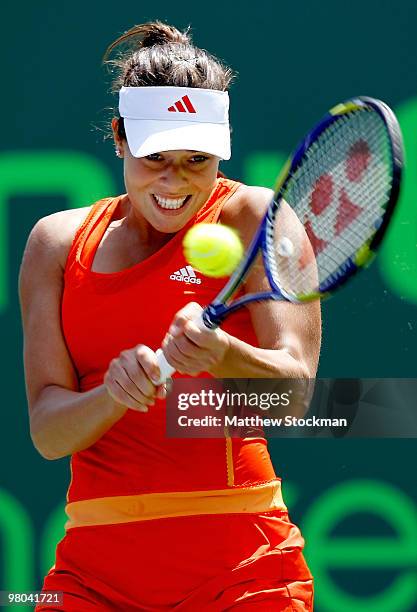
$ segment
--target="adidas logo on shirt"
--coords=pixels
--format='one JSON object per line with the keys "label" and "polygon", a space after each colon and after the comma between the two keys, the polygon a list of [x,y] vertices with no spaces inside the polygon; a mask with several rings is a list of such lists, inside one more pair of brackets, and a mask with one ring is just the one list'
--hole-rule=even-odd
{"label": "adidas logo on shirt", "polygon": [[175,281],[184,282],[188,284],[201,284],[201,279],[197,277],[193,269],[189,264],[185,267],[181,268],[177,271],[170,275],[170,279]]}

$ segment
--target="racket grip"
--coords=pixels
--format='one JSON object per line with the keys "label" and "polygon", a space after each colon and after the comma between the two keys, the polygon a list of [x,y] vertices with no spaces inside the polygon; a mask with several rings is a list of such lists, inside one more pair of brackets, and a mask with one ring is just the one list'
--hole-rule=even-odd
{"label": "racket grip", "polygon": [[[157,362],[160,369],[161,374],[159,380],[154,384],[160,385],[166,382],[167,379],[170,378],[175,371],[175,368],[169,364],[169,363],[166,359],[162,349],[160,347],[156,352]],[[207,326],[205,324],[201,315],[194,322],[198,328],[203,330],[207,330]]]}
{"label": "racket grip", "polygon": [[170,378],[175,371],[174,367],[170,365],[166,359],[162,349],[160,347],[156,352],[157,361],[160,371],[160,377],[156,384],[159,385],[164,383],[169,378]]}

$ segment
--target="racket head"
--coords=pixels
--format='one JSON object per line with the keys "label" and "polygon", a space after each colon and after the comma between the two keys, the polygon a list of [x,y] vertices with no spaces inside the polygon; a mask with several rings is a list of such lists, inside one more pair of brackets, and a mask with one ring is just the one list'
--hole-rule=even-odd
{"label": "racket head", "polygon": [[[280,293],[284,298],[294,302],[304,302],[329,296],[371,261],[386,231],[398,200],[403,162],[403,148],[400,128],[395,115],[385,103],[368,97],[358,97],[333,107],[299,145],[284,167],[276,183],[274,198],[266,216],[262,248],[265,269],[274,294]],[[287,202],[299,221],[289,214]]]}
{"label": "racket head", "polygon": [[[394,114],[384,102],[368,97],[358,97],[346,101],[332,108],[306,136],[284,166],[277,180],[274,196],[245,256],[223,289],[202,314],[206,327],[216,327],[228,315],[249,302],[271,299],[301,303],[328,297],[371,261],[384,236],[398,200],[403,162],[403,147],[400,127]],[[259,252],[262,252],[264,270],[271,288],[260,293],[243,295],[232,301],[254,264]]]}

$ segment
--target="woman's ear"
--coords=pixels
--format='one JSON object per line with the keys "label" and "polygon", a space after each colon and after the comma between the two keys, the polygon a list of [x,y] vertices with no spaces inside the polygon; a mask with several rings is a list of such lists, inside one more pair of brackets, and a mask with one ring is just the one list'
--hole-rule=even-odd
{"label": "woman's ear", "polygon": [[111,124],[112,128],[115,147],[115,152],[116,156],[122,158],[124,155],[124,140],[120,137],[119,132],[119,118],[113,117]]}

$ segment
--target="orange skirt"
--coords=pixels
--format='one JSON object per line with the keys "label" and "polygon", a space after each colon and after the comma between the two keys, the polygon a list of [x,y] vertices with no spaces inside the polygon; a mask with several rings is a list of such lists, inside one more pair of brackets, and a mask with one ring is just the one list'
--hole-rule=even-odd
{"label": "orange skirt", "polygon": [[177,612],[266,611],[300,612],[313,610],[313,589],[312,578],[302,554],[304,542],[297,527],[290,522],[287,513],[281,510],[253,514],[220,514],[176,517],[108,525],[83,526],[70,529],[57,547],[56,562],[44,580],[43,590],[64,591],[64,604],[59,607],[39,605],[35,612],[56,610],[62,612],[163,612],[170,610]]}

